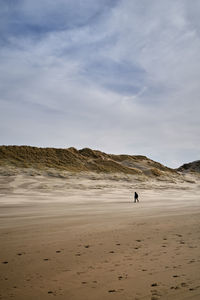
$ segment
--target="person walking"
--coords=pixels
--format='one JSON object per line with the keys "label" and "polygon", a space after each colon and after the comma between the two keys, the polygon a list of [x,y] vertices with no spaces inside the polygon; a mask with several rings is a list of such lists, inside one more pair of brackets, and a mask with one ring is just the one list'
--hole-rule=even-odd
{"label": "person walking", "polygon": [[134,197],[134,203],[139,202],[139,197],[137,193],[138,192],[135,192]]}

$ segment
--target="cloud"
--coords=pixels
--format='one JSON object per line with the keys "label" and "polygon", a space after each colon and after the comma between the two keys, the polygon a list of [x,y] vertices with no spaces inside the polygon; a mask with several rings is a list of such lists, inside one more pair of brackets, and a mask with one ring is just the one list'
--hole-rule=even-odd
{"label": "cloud", "polygon": [[3,0],[1,3],[1,11],[0,13],[2,29],[1,34],[5,32],[19,36],[22,36],[31,34],[39,37],[43,34],[49,32],[56,32],[62,30],[66,30],[75,28],[79,28],[89,23],[96,22],[101,14],[111,6],[114,0],[102,0],[101,2],[89,0],[82,1],[78,0],[59,0],[55,1],[49,0],[38,1],[26,0],[15,0],[17,1],[9,0]]}
{"label": "cloud", "polygon": [[194,1],[192,5],[185,1],[180,0],[163,2],[157,0],[151,1],[128,0],[114,1],[68,1],[60,0],[55,2],[50,0],[40,1],[19,1],[3,1],[0,19],[0,38],[1,42],[0,63],[0,80],[1,130],[2,144],[28,144],[42,146],[69,147],[90,147],[114,153],[143,154],[171,166],[177,166],[181,163],[199,158],[199,114],[200,38],[200,23],[198,17],[198,1]]}

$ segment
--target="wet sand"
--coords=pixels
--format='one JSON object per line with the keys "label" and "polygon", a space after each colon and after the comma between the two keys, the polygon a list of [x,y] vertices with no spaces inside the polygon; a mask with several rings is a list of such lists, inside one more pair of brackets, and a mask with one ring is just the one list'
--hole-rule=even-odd
{"label": "wet sand", "polygon": [[[141,299],[200,299],[200,190],[197,184],[185,184],[145,183],[128,180],[115,181],[103,178],[93,179],[87,177],[52,178],[40,176],[29,176],[21,175],[1,177],[0,216],[0,299],[14,299],[18,300],[33,299],[69,299],[73,300],[108,299],[128,299],[132,300]],[[140,197],[140,203],[133,203],[133,192],[136,188]]]}

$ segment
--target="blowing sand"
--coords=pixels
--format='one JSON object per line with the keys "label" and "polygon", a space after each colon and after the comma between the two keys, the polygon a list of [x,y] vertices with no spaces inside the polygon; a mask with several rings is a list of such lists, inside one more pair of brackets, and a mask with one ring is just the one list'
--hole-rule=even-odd
{"label": "blowing sand", "polygon": [[[200,187],[198,183],[173,181],[169,182],[159,181],[143,182],[129,176],[85,174],[73,175],[69,173],[64,176],[51,172],[47,175],[31,171],[7,174],[2,172],[0,180],[0,299],[14,299],[18,300],[45,299],[93,300],[97,299],[128,299],[132,300],[141,299],[200,299]],[[133,203],[133,192],[138,191],[140,203]]]}

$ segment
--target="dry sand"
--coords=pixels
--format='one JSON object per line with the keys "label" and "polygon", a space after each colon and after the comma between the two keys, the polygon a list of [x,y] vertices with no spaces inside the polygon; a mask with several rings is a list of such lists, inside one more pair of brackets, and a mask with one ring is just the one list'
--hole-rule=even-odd
{"label": "dry sand", "polygon": [[[197,183],[172,181],[167,183],[160,181],[143,182],[131,176],[85,174],[73,175],[68,173],[63,176],[54,172],[49,172],[48,176],[30,170],[25,172],[1,172],[0,183],[0,299],[14,299],[18,300],[45,299],[93,300],[97,299],[128,299],[132,300],[141,299],[200,299],[200,187]],[[133,193],[136,189],[139,194],[141,203],[133,203]]]}

